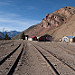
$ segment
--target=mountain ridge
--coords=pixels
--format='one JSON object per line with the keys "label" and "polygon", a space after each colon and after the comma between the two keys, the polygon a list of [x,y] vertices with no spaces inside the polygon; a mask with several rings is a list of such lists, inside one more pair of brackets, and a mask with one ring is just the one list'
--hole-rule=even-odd
{"label": "mountain ridge", "polygon": [[0,33],[0,39],[4,39],[5,36],[4,35],[1,31]]}
{"label": "mountain ridge", "polygon": [[20,33],[22,32],[16,31],[12,31],[6,32],[6,31],[4,32],[0,32],[0,38],[3,39],[4,39],[6,34],[7,32],[7,34],[10,38],[14,37]]}
{"label": "mountain ridge", "polygon": [[[59,29],[62,29],[64,31],[65,30],[67,30],[67,29],[68,28],[64,29],[66,25],[67,27],[68,25],[66,24],[70,24],[69,26],[72,28],[71,25],[75,28],[75,24],[74,26],[75,22],[74,24],[75,19],[74,19],[75,15],[74,17],[75,13],[75,7],[65,6],[67,7],[64,7],[52,13],[46,15],[45,18],[43,18],[42,22],[36,25],[32,28],[31,29],[27,29],[27,32],[26,30],[22,32],[26,33],[24,34],[31,36],[29,37],[34,36],[41,36],[45,34],[47,34],[51,35],[54,39],[55,40],[59,40],[57,39],[64,37],[62,36],[71,35],[74,31],[73,29],[72,33],[69,33],[65,31],[65,33],[64,32],[62,34],[61,32],[63,32]],[[13,38],[13,39],[20,38],[20,37],[22,33],[20,34]],[[73,24],[71,21],[74,20],[73,22]],[[56,34],[59,33],[59,32],[61,33],[60,34]],[[71,23],[68,22],[70,21]],[[71,32],[71,29],[70,30]],[[60,32],[57,31],[60,30],[58,31]]]}

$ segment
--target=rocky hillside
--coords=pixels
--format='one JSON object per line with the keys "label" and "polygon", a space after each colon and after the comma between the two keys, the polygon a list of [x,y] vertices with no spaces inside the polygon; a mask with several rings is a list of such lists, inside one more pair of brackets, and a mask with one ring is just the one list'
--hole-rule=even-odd
{"label": "rocky hillside", "polygon": [[[40,36],[44,34],[49,34],[53,36],[54,40],[59,40],[57,39],[64,37],[62,36],[74,35],[75,29],[74,31],[75,25],[75,7],[65,6],[67,7],[64,7],[52,13],[46,15],[45,17],[40,24],[35,25],[37,26],[31,27],[28,29],[24,31],[24,33],[30,36],[35,36],[33,35]],[[20,38],[21,34],[18,35],[12,39]]]}
{"label": "rocky hillside", "polygon": [[50,27],[56,27],[62,25],[64,23],[65,23],[70,20],[71,16],[75,14],[75,8],[67,6],[67,7],[62,8],[50,14],[45,15],[47,16],[42,20],[41,26],[46,28],[48,27],[52,28]]}

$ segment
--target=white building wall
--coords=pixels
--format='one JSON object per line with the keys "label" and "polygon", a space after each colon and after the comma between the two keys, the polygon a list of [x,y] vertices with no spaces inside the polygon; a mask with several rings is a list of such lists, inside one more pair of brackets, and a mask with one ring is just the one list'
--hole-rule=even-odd
{"label": "white building wall", "polygon": [[62,42],[73,42],[73,39],[71,38],[69,38],[65,36],[62,38]]}
{"label": "white building wall", "polygon": [[70,41],[68,37],[64,36],[62,39],[62,42],[69,42]]}
{"label": "white building wall", "polygon": [[28,38],[29,41],[33,41],[33,39],[32,38]]}
{"label": "white building wall", "polygon": [[25,39],[26,41],[28,37],[25,37]]}
{"label": "white building wall", "polygon": [[73,39],[70,39],[70,42],[73,42]]}

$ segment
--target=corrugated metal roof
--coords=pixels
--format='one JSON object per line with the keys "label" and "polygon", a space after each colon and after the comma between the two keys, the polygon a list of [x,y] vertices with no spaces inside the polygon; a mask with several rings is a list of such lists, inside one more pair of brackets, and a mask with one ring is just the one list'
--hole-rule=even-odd
{"label": "corrugated metal roof", "polygon": [[75,37],[75,36],[65,36],[68,37],[70,39]]}
{"label": "corrugated metal roof", "polygon": [[35,38],[37,36],[31,36],[33,37],[29,37],[31,38]]}

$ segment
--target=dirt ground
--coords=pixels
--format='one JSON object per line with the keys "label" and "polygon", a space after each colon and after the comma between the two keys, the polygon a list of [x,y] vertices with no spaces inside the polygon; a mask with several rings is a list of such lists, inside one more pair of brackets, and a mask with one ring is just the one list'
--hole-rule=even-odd
{"label": "dirt ground", "polygon": [[[73,69],[73,74],[72,73],[70,74],[69,73],[64,75],[71,75],[71,74],[73,75],[75,74],[75,43],[68,43],[54,42],[38,42],[34,41],[36,42],[23,41],[19,41],[15,40],[17,41],[13,40],[15,41],[10,40],[12,41],[0,41],[0,60],[14,50],[18,45],[18,44],[23,43],[24,45],[24,50],[20,60],[19,61],[19,62],[13,74],[14,75],[54,75],[53,71],[52,71],[47,63],[41,55],[32,45],[32,43],[38,45],[43,48],[49,51],[55,56],[63,62],[63,63],[71,68],[72,71]],[[65,74],[61,74],[59,75],[63,75]]]}

